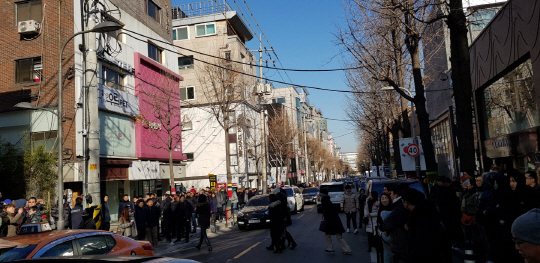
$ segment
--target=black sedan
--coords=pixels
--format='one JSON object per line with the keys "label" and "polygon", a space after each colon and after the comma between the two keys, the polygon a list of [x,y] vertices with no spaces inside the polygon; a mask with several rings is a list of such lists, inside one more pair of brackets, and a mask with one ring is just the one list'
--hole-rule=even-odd
{"label": "black sedan", "polygon": [[317,196],[319,192],[319,189],[316,187],[312,187],[308,188],[304,188],[302,194],[304,199],[304,203],[310,203],[308,202],[315,203],[316,203],[317,199]]}
{"label": "black sedan", "polygon": [[249,227],[260,226],[267,226],[270,222],[268,210],[269,200],[269,195],[265,194],[266,195],[257,195],[251,198],[245,206],[245,207],[238,212],[237,222],[240,230],[243,230]]}

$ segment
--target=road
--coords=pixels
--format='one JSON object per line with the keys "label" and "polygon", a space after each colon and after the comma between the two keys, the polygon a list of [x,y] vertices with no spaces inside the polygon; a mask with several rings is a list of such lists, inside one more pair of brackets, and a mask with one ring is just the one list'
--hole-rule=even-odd
{"label": "road", "polygon": [[[353,255],[343,255],[340,246],[333,237],[335,253],[329,253],[324,251],[326,247],[324,234],[318,230],[321,214],[317,214],[315,205],[306,205],[304,211],[292,216],[293,225],[287,228],[299,246],[294,250],[289,249],[279,254],[275,254],[265,248],[270,245],[269,229],[257,229],[246,231],[241,231],[236,227],[223,227],[214,234],[209,234],[213,249],[212,253],[207,251],[207,247],[203,244],[200,251],[195,248],[193,242],[186,244],[172,246],[162,243],[156,250],[156,255],[169,257],[189,259],[201,262],[226,263],[232,262],[237,263],[249,262],[266,263],[274,263],[285,259],[289,262],[325,262],[334,261],[342,263],[351,262],[371,263],[376,262],[375,252],[367,253],[367,234],[361,229],[358,234],[344,233],[344,238],[352,249]],[[345,228],[345,214],[340,215]]]}

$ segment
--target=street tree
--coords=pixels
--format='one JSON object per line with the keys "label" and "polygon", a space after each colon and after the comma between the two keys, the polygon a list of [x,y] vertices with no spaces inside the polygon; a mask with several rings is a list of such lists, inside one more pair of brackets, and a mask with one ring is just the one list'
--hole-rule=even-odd
{"label": "street tree", "polygon": [[23,149],[24,169],[24,178],[26,185],[26,197],[45,197],[50,195],[54,201],[56,182],[57,184],[57,173],[56,169],[57,163],[56,153],[47,151],[44,144],[37,144],[33,145],[28,133],[24,135]]}
{"label": "street tree", "polygon": [[297,134],[297,130],[295,126],[291,124],[289,116],[287,116],[286,111],[282,108],[275,108],[271,107],[269,111],[268,130],[268,143],[269,157],[276,169],[276,180],[280,179],[277,175],[281,175],[283,167],[286,166],[286,170],[287,172],[289,167],[288,156],[294,154],[294,141]]}

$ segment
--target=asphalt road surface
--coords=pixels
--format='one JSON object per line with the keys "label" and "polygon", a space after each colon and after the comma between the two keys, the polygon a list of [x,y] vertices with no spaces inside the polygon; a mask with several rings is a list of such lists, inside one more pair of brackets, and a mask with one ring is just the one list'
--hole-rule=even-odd
{"label": "asphalt road surface", "polygon": [[[375,252],[367,253],[367,235],[361,228],[358,234],[348,233],[344,233],[344,238],[352,250],[352,255],[344,255],[334,236],[333,238],[335,253],[329,253],[324,251],[326,247],[324,234],[318,230],[321,216],[316,210],[316,205],[305,205],[305,210],[292,216],[293,225],[287,228],[298,244],[297,248],[293,250],[288,249],[279,254],[275,254],[265,249],[271,242],[268,229],[257,229],[245,231],[240,231],[237,226],[229,227],[222,226],[215,234],[208,231],[213,250],[209,252],[204,242],[200,251],[195,248],[198,238],[193,238],[189,244],[182,243],[174,246],[161,242],[156,251],[156,255],[169,257],[189,259],[201,262],[226,263],[230,262],[239,263],[243,262],[274,263],[283,260],[294,263],[299,262],[338,262],[342,263],[351,262],[371,263],[376,261]],[[341,213],[342,222],[345,228],[345,215]]]}

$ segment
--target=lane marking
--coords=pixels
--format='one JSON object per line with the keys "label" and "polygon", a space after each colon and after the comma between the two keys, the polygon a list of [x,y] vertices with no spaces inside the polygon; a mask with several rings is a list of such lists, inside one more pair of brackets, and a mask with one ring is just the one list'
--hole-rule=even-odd
{"label": "lane marking", "polygon": [[259,242],[250,247],[245,250],[236,256],[235,255],[234,259],[238,259],[239,258],[248,252],[252,249],[256,247],[257,246],[263,242]]}
{"label": "lane marking", "polygon": [[296,219],[299,219],[305,215],[303,214],[301,215]]}

